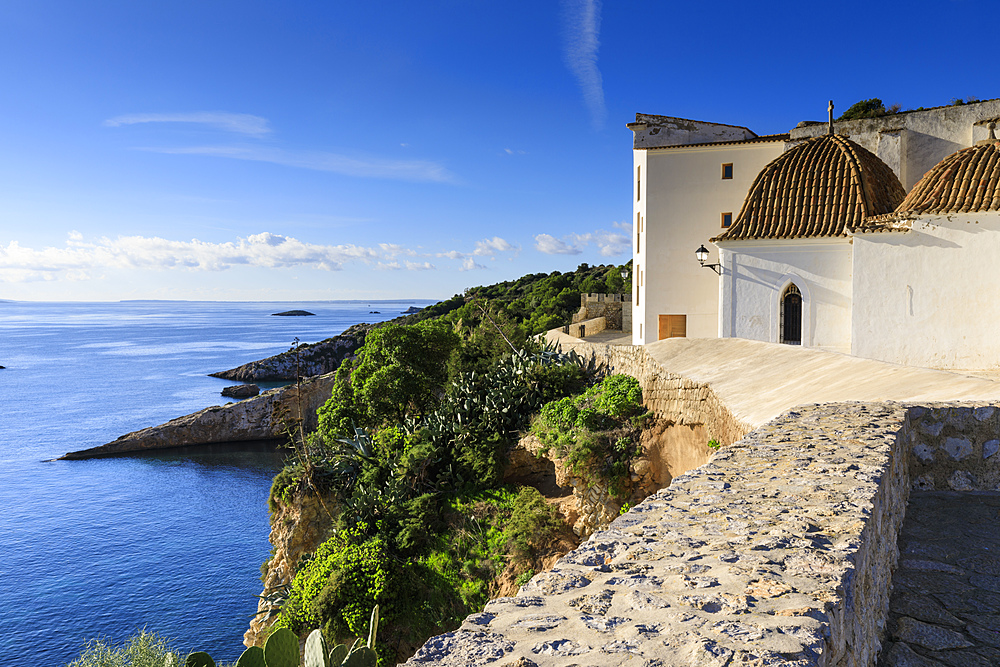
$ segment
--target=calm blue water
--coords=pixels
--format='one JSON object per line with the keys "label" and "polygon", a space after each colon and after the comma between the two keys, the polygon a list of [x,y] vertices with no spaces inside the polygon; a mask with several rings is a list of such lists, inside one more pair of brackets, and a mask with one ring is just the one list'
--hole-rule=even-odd
{"label": "calm blue water", "polygon": [[[42,462],[68,452],[106,443],[127,432],[227,401],[218,392],[231,383],[205,375],[284,351],[295,337],[314,343],[361,321],[381,321],[429,301],[403,302],[242,303],[155,302],[99,303],[0,303],[0,393],[0,635],[0,653],[6,666],[62,665],[76,657],[86,640],[99,635],[119,641],[141,627],[178,639],[179,648],[207,650],[218,660],[235,661],[260,588],[259,565],[269,556],[267,494],[283,454],[272,451],[236,452],[220,447],[205,451],[83,461]],[[315,312],[317,317],[273,317],[269,314],[297,307]]]}

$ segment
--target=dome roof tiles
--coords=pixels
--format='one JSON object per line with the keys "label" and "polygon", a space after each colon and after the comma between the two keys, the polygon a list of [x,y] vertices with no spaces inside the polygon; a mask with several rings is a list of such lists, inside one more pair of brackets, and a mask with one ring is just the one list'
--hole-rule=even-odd
{"label": "dome roof tiles", "polygon": [[868,217],[892,212],[907,194],[890,168],[872,153],[845,137],[838,135],[824,135],[809,139],[787,151],[767,165],[756,178],[732,227],[713,241],[725,240],[846,236],[846,230],[862,225]]}
{"label": "dome roof tiles", "polygon": [[898,215],[903,216],[927,213],[934,214],[975,212],[1000,210],[1000,141],[990,140],[957,152],[944,159],[922,177],[895,211]]}

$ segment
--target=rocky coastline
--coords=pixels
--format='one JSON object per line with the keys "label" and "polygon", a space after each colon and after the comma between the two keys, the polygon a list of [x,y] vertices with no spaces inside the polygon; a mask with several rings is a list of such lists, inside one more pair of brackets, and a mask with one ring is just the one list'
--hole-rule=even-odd
{"label": "rocky coastline", "polygon": [[273,389],[252,398],[223,406],[213,406],[159,425],[128,433],[107,444],[66,454],[58,460],[75,460],[194,445],[287,439],[288,430],[296,424],[300,414],[306,431],[316,427],[316,411],[330,396],[335,378],[333,372],[303,380],[300,384]]}

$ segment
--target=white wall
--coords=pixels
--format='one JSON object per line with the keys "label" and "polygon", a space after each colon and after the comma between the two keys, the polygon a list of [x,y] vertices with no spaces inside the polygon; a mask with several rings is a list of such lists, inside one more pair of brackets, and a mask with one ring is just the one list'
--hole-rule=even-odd
{"label": "white wall", "polygon": [[847,353],[851,348],[851,286],[852,256],[850,240],[845,238],[830,239],[809,239],[726,241],[719,243],[723,259],[723,273],[720,289],[719,329],[723,337],[735,337],[779,343],[780,299],[789,282],[794,282],[802,294],[802,345]]}
{"label": "white wall", "polygon": [[[634,150],[633,185],[636,167],[641,167],[642,193],[637,202],[633,186],[633,226],[641,217],[642,231],[639,236],[633,228],[633,343],[656,342],[659,314],[683,314],[687,316],[687,336],[701,338],[718,337],[718,275],[698,265],[694,251],[703,244],[713,251],[709,263],[719,260],[709,240],[722,232],[720,217],[722,212],[731,212],[735,220],[751,184],[761,169],[784,150],[784,141],[760,143]],[[723,163],[733,163],[733,179],[721,179]]]}
{"label": "white wall", "polygon": [[854,275],[852,353],[858,356],[909,365],[948,369],[1000,369],[1000,281],[996,263],[1000,255],[1000,212],[939,216],[923,216],[912,222],[912,231],[855,235],[854,240]]}

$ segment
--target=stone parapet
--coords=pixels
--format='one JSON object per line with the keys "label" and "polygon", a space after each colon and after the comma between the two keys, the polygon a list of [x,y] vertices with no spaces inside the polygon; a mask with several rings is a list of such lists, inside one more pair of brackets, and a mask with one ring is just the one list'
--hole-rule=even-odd
{"label": "stone parapet", "polygon": [[1000,471],[994,451],[1000,410],[991,405],[935,404],[927,407],[885,403],[835,403],[794,408],[716,454],[708,463],[679,477],[563,558],[551,571],[534,576],[514,597],[495,599],[454,632],[430,639],[406,665],[591,666],[631,664],[644,667],[683,665],[725,665],[866,666],[874,664],[884,632],[892,572],[897,562],[897,539],[911,487],[920,488],[922,478],[949,485],[956,471],[966,471],[980,486],[989,485]]}

